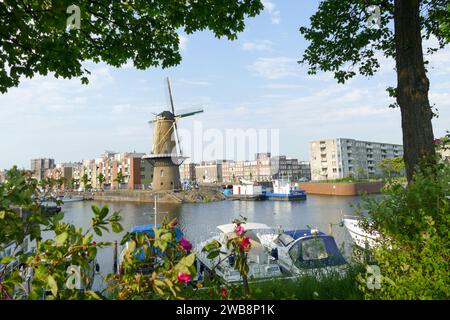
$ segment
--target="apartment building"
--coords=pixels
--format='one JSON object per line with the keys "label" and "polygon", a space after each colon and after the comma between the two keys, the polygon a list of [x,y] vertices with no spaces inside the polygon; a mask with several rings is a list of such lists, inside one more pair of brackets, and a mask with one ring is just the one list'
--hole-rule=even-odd
{"label": "apartment building", "polygon": [[271,176],[275,179],[285,178],[300,179],[300,169],[298,159],[288,158],[283,155],[279,156],[271,157]]}
{"label": "apartment building", "polygon": [[68,163],[64,163],[56,164],[54,168],[48,169],[45,172],[45,177],[55,179],[62,179],[63,183],[61,187],[63,190],[76,188],[78,183],[77,182],[74,186],[72,182],[74,178],[74,174],[75,170],[81,167],[82,163],[74,163],[70,162]]}
{"label": "apartment building", "polygon": [[359,178],[364,178],[381,177],[383,174],[378,165],[380,161],[386,158],[403,157],[403,146],[401,145],[377,142],[362,141],[353,139],[343,138],[338,138],[334,139],[327,139],[310,141],[310,160],[312,180],[324,180],[335,179],[353,176]]}
{"label": "apartment building", "polygon": [[41,180],[45,178],[45,173],[47,169],[51,169],[55,167],[55,163],[54,159],[46,158],[39,158],[37,159],[33,159],[32,158],[30,167],[33,174],[33,177],[37,179],[37,180]]}
{"label": "apartment building", "polygon": [[149,189],[151,186],[153,181],[154,167],[152,162],[148,159],[141,159],[140,168],[140,175],[141,185],[140,189]]}
{"label": "apartment building", "polygon": [[299,161],[298,165],[299,167],[299,179],[303,179],[307,181],[310,181],[311,179],[311,169],[310,162],[308,161]]}
{"label": "apartment building", "polygon": [[195,169],[196,165],[197,164],[188,162],[180,165],[179,170],[180,168],[180,177],[181,181],[192,181],[190,182],[196,181],[196,174]]}
{"label": "apartment building", "polygon": [[222,166],[223,160],[217,160],[213,161],[203,161],[198,165],[195,168],[196,181],[202,183],[210,183],[221,182],[223,181],[222,170]]}
{"label": "apartment building", "polygon": [[[297,179],[304,176],[310,178],[309,164],[308,162],[300,166],[298,159],[287,158],[286,156],[276,156],[272,157],[270,153],[257,153],[255,156],[255,160],[245,161],[223,161],[222,170],[224,182],[232,182],[241,179],[262,182],[284,177],[285,178],[289,177],[295,179]],[[300,172],[302,167],[303,173]]]}

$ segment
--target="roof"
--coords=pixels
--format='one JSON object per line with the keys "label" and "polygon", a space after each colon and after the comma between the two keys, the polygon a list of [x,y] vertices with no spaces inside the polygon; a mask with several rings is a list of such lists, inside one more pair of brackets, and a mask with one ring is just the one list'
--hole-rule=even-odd
{"label": "roof", "polygon": [[[271,229],[270,227],[265,224],[261,223],[245,223],[244,225],[243,223],[244,230],[267,229]],[[217,226],[217,229],[224,233],[230,233],[234,231],[236,227],[236,225],[234,224],[223,224],[225,225],[221,225]]]}

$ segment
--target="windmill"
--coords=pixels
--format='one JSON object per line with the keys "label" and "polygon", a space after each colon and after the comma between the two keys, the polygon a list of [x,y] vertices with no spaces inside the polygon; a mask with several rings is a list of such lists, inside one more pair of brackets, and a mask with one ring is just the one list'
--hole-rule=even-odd
{"label": "windmill", "polygon": [[151,154],[144,157],[152,162],[154,168],[153,181],[153,190],[176,190],[181,189],[181,184],[180,180],[179,167],[186,158],[183,155],[179,139],[177,123],[179,119],[194,115],[203,112],[202,108],[185,110],[178,114],[175,111],[171,87],[169,79],[167,77],[167,86],[171,111],[164,111],[155,115],[155,119],[148,122],[154,125],[153,146]]}

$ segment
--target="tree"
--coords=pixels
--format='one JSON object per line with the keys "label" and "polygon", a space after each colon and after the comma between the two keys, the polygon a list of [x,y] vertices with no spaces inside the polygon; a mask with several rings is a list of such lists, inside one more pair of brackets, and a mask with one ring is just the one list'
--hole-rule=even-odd
{"label": "tree", "polygon": [[[440,26],[442,31],[444,35],[447,39],[447,41],[450,41],[450,21],[445,21],[444,17],[443,19],[442,17]],[[447,7],[447,11],[448,11],[447,15],[450,15],[450,3]]]}
{"label": "tree", "polygon": [[103,188],[103,184],[105,181],[106,180],[104,175],[103,173],[99,173],[97,177],[97,179],[100,185],[100,188]]}
{"label": "tree", "polygon": [[120,170],[117,174],[116,178],[113,180],[118,183],[118,188],[120,189],[122,184],[123,184],[125,180],[125,176],[123,175],[121,171]]}
{"label": "tree", "polygon": [[187,34],[206,29],[211,30],[217,38],[225,37],[231,40],[237,39],[237,33],[243,31],[245,26],[244,20],[248,16],[253,17],[261,12],[263,6],[260,0],[225,0],[221,1],[213,0],[192,1],[182,0],[131,1],[85,0],[77,1],[75,6],[72,1],[63,0],[59,1],[0,1],[0,13],[2,29],[0,33],[0,92],[5,92],[10,88],[19,84],[21,76],[32,77],[37,74],[46,75],[52,71],[55,76],[64,78],[81,77],[82,83],[88,83],[87,77],[90,73],[83,65],[83,61],[104,62],[112,66],[119,67],[132,60],[135,67],[139,69],[161,66],[165,68],[177,65],[181,62],[179,30],[184,30]]}
{"label": "tree", "polygon": [[80,180],[83,185],[84,189],[87,190],[91,188],[89,188],[90,186],[90,180],[87,174],[86,173],[84,174],[83,175]]}
{"label": "tree", "polygon": [[400,157],[397,157],[393,158],[386,158],[381,161],[378,165],[380,169],[384,174],[386,176],[391,177],[393,173],[399,175],[404,171],[405,167],[404,160]]}
{"label": "tree", "polygon": [[70,182],[70,184],[72,188],[72,189],[76,189],[78,187],[79,183],[79,179],[72,178]]}
{"label": "tree", "polygon": [[[444,47],[447,41],[440,26],[450,21],[448,10],[449,0],[368,0],[364,1],[346,0],[325,0],[320,3],[318,10],[311,18],[311,26],[301,27],[300,31],[310,43],[300,62],[309,64],[309,74],[314,74],[319,70],[333,72],[338,82],[342,83],[359,73],[365,76],[372,76],[380,67],[380,58],[377,54],[381,52],[385,57],[391,57],[396,59],[397,84],[396,88],[387,88],[389,94],[397,100],[393,106],[399,106],[401,111],[405,162],[408,181],[412,180],[415,169],[423,156],[432,157],[434,152],[432,122],[433,114],[428,97],[429,86],[422,47],[422,40],[436,37],[439,43],[437,48],[428,48],[430,53]],[[375,19],[379,21],[379,27],[373,27],[367,23]],[[379,20],[377,18],[378,10],[370,10],[369,5],[376,5],[379,10]]]}

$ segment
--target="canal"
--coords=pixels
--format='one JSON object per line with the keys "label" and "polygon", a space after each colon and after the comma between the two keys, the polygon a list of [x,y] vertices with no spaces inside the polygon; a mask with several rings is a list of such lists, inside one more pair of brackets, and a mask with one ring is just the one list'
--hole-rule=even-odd
{"label": "canal", "polygon": [[[235,218],[241,215],[247,217],[249,222],[257,222],[264,223],[272,227],[280,226],[285,230],[310,227],[317,228],[325,233],[329,233],[329,223],[333,223],[333,234],[339,246],[344,246],[347,252],[351,245],[351,238],[346,230],[338,225],[344,214],[354,214],[354,209],[350,206],[361,201],[360,197],[327,196],[309,195],[307,200],[298,202],[276,201],[227,201],[192,204],[176,204],[158,203],[158,214],[156,218],[158,223],[162,220],[163,216],[167,216],[171,219],[176,217],[180,223],[185,235],[194,245],[200,241],[210,238],[213,234],[217,225],[229,223]],[[127,202],[111,202],[86,201],[65,204],[62,209],[65,214],[65,221],[70,222],[79,227],[88,228],[92,216],[91,205],[108,206],[111,212],[120,210],[124,232],[119,234],[111,233],[103,233],[102,241],[120,241],[125,232],[136,225],[154,223],[155,219],[153,204],[143,204]],[[98,261],[100,265],[100,273],[96,278],[94,288],[98,289],[103,286],[101,281],[102,277],[112,272],[113,260],[112,248],[99,249],[98,256]],[[97,236],[96,241],[101,240]]]}

